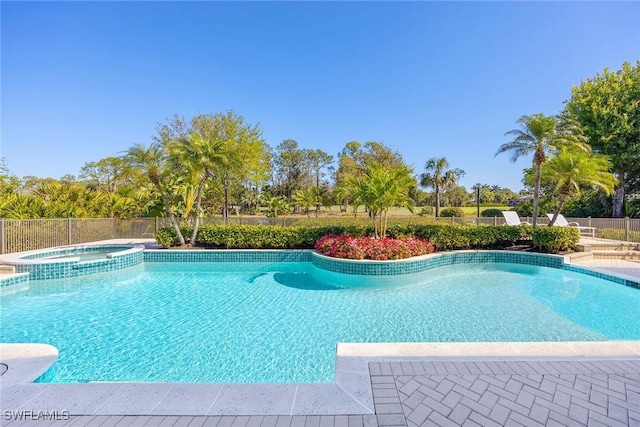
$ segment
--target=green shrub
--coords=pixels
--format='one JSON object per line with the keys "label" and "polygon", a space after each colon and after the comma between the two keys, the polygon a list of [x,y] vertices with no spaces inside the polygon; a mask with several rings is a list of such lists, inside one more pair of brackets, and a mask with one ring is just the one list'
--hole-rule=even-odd
{"label": "green shrub", "polygon": [[[390,238],[409,238],[413,237],[429,240],[439,251],[469,249],[502,248],[512,246],[517,242],[526,239],[533,239],[533,245],[544,251],[556,253],[561,250],[575,247],[579,239],[578,229],[563,227],[538,227],[535,231],[529,226],[487,226],[443,224],[400,223],[389,226],[387,233]],[[326,235],[347,235],[355,237],[373,236],[373,228],[370,223],[356,222],[346,222],[339,225],[290,226],[286,227],[263,225],[213,225],[201,227],[196,240],[196,246],[214,248],[255,249],[311,249],[320,237]],[[165,248],[177,245],[177,239],[174,230],[170,227],[159,229],[155,234],[156,241]],[[185,227],[181,230],[186,237],[191,235],[192,227]]]}
{"label": "green shrub", "polygon": [[422,208],[421,208],[420,212],[417,214],[422,217],[426,216],[430,216],[434,215],[435,211],[435,208],[431,206],[426,206]]}
{"label": "green shrub", "polygon": [[[166,249],[167,248],[178,245],[178,238],[176,233],[173,227],[165,227],[160,229],[154,233],[154,237],[157,243]],[[183,236],[190,236],[193,229],[191,228],[181,228]]]}
{"label": "green shrub", "polygon": [[464,210],[460,208],[456,207],[449,207],[451,208],[446,208],[441,210],[440,212],[440,216],[443,217],[464,217],[465,215]]}
{"label": "green shrub", "polygon": [[541,226],[533,229],[532,234],[533,245],[541,250],[545,252],[554,253],[570,249],[575,249],[578,243],[580,236],[578,228],[566,227],[555,227]]}
{"label": "green shrub", "polygon": [[491,209],[486,209],[482,211],[481,210],[480,216],[483,217],[502,217],[502,210],[493,208],[489,208]]}

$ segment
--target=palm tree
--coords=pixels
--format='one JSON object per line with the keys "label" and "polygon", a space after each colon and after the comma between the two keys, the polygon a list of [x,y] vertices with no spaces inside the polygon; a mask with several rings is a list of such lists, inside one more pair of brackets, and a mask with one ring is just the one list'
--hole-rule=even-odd
{"label": "palm tree", "polygon": [[293,194],[293,199],[296,204],[300,206],[308,217],[310,217],[310,209],[315,206],[319,203],[316,190],[316,187],[304,187],[306,188],[296,189]]}
{"label": "palm tree", "polygon": [[421,174],[420,186],[425,187],[434,187],[436,201],[435,212],[435,216],[439,218],[440,208],[440,195],[441,191],[445,191],[458,185],[458,179],[466,173],[460,169],[445,170],[449,167],[448,161],[444,158],[435,158],[435,157],[428,160],[425,167],[426,172]]}
{"label": "palm tree", "polygon": [[162,176],[166,173],[167,161],[165,153],[161,145],[157,144],[151,144],[148,148],[141,144],[135,144],[125,153],[124,160],[133,166],[140,168],[158,191],[162,198],[165,209],[172,225],[176,233],[180,246],[184,246],[186,243],[181,231],[178,221],[174,213],[169,195],[164,186],[162,180]]}
{"label": "palm tree", "polygon": [[277,197],[273,197],[269,194],[264,194],[263,201],[267,208],[267,217],[277,218],[279,214],[289,212],[290,208],[289,204],[284,196]]}
{"label": "palm tree", "polygon": [[549,224],[550,226],[554,224],[563,207],[566,200],[573,194],[580,194],[580,187],[596,187],[602,190],[608,195],[612,193],[617,183],[615,176],[609,172],[611,164],[607,156],[579,151],[562,150],[542,166],[542,174],[545,180],[554,184],[559,194],[559,203]]}
{"label": "palm tree", "polygon": [[389,167],[373,162],[367,166],[367,170],[362,177],[352,177],[348,179],[344,191],[349,194],[354,206],[361,204],[366,206],[374,225],[375,238],[382,238],[386,236],[388,209],[395,206],[413,208],[413,201],[409,195],[409,189],[415,185],[415,180],[412,176],[412,170],[405,166]]}
{"label": "palm tree", "polygon": [[514,136],[513,140],[500,146],[494,157],[505,152],[512,152],[511,161],[515,162],[519,158],[533,153],[533,164],[535,173],[533,210],[533,226],[536,227],[537,223],[541,175],[541,167],[550,153],[554,152],[563,147],[577,149],[589,152],[590,148],[580,128],[576,123],[566,120],[560,121],[555,117],[541,114],[523,115],[515,122],[520,125],[520,129],[513,129],[505,133],[505,136]]}
{"label": "palm tree", "polygon": [[167,147],[170,154],[184,170],[189,184],[195,189],[195,212],[193,232],[190,241],[191,245],[195,245],[197,235],[202,215],[202,193],[207,184],[208,180],[213,176],[216,170],[225,166],[228,162],[228,153],[224,142],[210,137],[207,138],[195,132],[191,132],[187,137],[176,140],[168,141]]}

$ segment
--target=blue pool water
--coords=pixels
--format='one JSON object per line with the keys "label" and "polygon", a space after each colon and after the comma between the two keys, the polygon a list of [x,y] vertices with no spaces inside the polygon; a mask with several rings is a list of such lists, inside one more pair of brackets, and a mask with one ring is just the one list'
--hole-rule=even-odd
{"label": "blue pool water", "polygon": [[28,290],[1,297],[0,342],[36,342],[52,344],[61,351],[56,367],[56,382],[115,381],[220,382],[333,382],[336,342],[574,341],[640,339],[640,290],[577,273],[543,267],[496,263],[460,265],[436,268],[419,274],[384,279],[379,283],[363,283],[364,277],[342,275],[321,270],[306,262],[266,263],[147,263],[120,271],[56,280],[32,281]]}

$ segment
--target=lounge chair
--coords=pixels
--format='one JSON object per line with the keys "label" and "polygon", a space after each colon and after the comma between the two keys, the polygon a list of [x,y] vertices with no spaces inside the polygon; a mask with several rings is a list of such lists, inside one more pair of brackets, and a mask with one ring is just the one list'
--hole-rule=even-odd
{"label": "lounge chair", "polygon": [[[595,239],[595,234],[596,228],[590,227],[581,226],[576,222],[568,222],[566,218],[561,214],[559,214],[554,223],[554,226],[570,227],[577,228],[581,234],[584,233],[589,235]],[[546,214],[550,221],[553,219],[554,214]]]}
{"label": "lounge chair", "polygon": [[514,226],[525,225],[531,225],[531,224],[525,221],[521,221],[516,211],[502,211],[502,213],[506,221],[504,225],[510,225]]}

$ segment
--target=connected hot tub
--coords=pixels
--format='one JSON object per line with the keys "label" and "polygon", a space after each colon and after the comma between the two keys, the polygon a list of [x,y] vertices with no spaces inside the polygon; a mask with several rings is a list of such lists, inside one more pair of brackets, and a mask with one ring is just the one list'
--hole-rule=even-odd
{"label": "connected hot tub", "polygon": [[30,280],[63,278],[95,273],[111,271],[129,267],[144,262],[143,254],[144,246],[140,245],[110,244],[104,245],[78,245],[4,255],[0,259],[1,263],[14,266],[17,273],[29,273]]}

